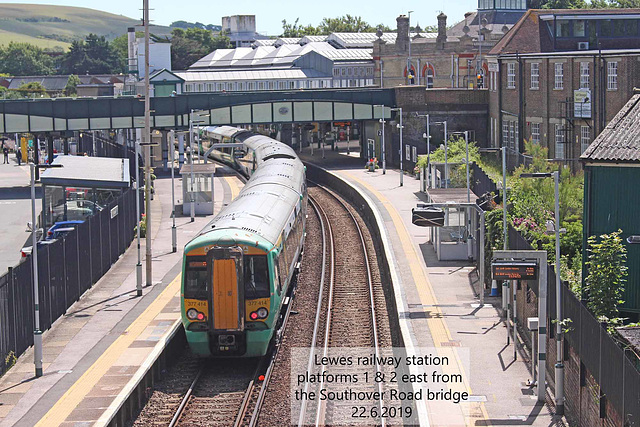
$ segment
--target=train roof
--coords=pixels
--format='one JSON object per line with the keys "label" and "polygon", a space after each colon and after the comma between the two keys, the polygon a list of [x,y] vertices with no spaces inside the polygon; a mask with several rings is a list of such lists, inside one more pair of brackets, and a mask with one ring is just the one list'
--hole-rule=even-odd
{"label": "train roof", "polygon": [[214,243],[219,239],[229,239],[229,232],[234,233],[235,238],[244,241],[252,242],[256,240],[254,236],[259,236],[273,246],[277,241],[282,231],[290,218],[294,208],[301,200],[304,184],[304,165],[296,158],[294,159],[272,159],[264,161],[263,165],[256,170],[251,179],[241,191],[234,201],[224,208],[211,222],[211,227],[206,233],[208,243]]}

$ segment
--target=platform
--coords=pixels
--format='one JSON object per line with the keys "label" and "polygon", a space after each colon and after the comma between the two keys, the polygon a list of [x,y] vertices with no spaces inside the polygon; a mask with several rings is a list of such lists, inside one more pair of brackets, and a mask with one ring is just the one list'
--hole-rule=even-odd
{"label": "platform", "polygon": [[[44,334],[44,376],[35,379],[32,348],[24,353],[0,381],[0,426],[71,426],[104,425],[115,412],[132,387],[162,350],[179,325],[180,313],[179,293],[182,252],[183,245],[208,224],[213,216],[198,216],[193,223],[187,218],[176,218],[178,251],[173,254],[171,246],[171,179],[159,177],[155,182],[156,193],[151,205],[151,227],[153,250],[153,271],[152,286],[143,288],[143,297],[135,297],[136,276],[135,269],[137,258],[135,241],[106,274]],[[216,212],[235,197],[242,186],[241,181],[229,170],[223,171],[214,181],[215,195],[225,195],[214,200]],[[180,179],[175,179],[176,204],[182,204]],[[145,248],[143,238],[141,251],[144,259]]]}
{"label": "platform", "polygon": [[[399,171],[388,168],[385,175],[381,168],[373,172],[365,171],[365,160],[352,150],[349,156],[341,146],[341,151],[335,153],[326,148],[324,160],[318,149],[311,157],[309,148],[304,148],[301,156],[303,160],[324,167],[344,180],[371,200],[383,225],[392,256],[390,263],[395,270],[398,281],[397,304],[405,346],[422,347],[434,347],[440,351],[454,351],[460,361],[466,348],[470,351],[470,371],[466,373],[461,362],[458,366],[465,380],[464,386],[471,396],[469,403],[462,405],[427,402],[428,422],[431,427],[442,426],[522,425],[549,426],[555,422],[547,406],[536,406],[532,390],[523,384],[531,377],[527,365],[522,359],[530,357],[519,350],[518,360],[513,361],[513,344],[506,346],[507,331],[499,311],[500,299],[485,296],[485,307],[479,305],[479,285],[474,266],[466,261],[439,261],[428,238],[427,229],[413,225],[411,221],[411,210],[419,202],[428,202],[426,195],[420,192],[420,180],[405,173],[401,187]],[[462,189],[463,198],[466,203],[466,189]]]}

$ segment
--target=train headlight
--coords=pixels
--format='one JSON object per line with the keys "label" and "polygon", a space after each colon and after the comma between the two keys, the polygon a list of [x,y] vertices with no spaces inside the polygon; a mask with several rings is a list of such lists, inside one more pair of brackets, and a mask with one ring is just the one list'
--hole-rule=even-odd
{"label": "train headlight", "polygon": [[188,319],[190,320],[194,320],[198,317],[198,313],[199,314],[197,310],[193,308],[191,308],[187,310],[186,314]]}
{"label": "train headlight", "polygon": [[256,311],[258,318],[263,319],[267,318],[268,314],[268,310],[266,308],[262,307]]}

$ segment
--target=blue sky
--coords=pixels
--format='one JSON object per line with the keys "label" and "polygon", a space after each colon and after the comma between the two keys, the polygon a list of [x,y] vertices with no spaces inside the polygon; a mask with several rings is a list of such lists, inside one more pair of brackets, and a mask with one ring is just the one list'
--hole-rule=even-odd
{"label": "blue sky", "polygon": [[[395,17],[412,9],[411,20],[413,26],[417,22],[422,26],[436,24],[436,15],[442,10],[448,17],[448,25],[463,20],[465,12],[473,10],[477,7],[477,0],[434,0],[407,2],[396,2],[385,0],[350,1],[338,0],[304,1],[280,0],[237,0],[227,1],[179,0],[150,0],[151,20],[158,24],[167,25],[176,20],[197,21],[207,24],[221,24],[221,16],[240,14],[256,14],[257,30],[268,35],[279,35],[282,29],[281,20],[286,19],[289,23],[300,17],[300,23],[316,25],[325,17],[335,17],[347,14],[359,16],[372,25],[382,23],[395,29]],[[112,0],[105,2],[78,0],[40,0],[33,3],[87,7],[94,8],[134,18],[141,17],[142,0]],[[4,0],[3,3],[25,3],[25,0]]]}

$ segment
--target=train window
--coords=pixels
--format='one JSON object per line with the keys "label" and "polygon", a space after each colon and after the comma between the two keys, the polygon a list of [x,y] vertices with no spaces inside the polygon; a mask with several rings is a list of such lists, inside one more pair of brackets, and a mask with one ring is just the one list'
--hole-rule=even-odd
{"label": "train window", "polygon": [[270,294],[268,275],[267,257],[265,255],[251,256],[244,255],[244,275],[245,299],[269,298]]}
{"label": "train window", "polygon": [[208,295],[209,282],[208,278],[207,265],[206,261],[204,257],[188,257],[186,269],[186,277],[184,293],[186,298],[195,298],[206,299]]}
{"label": "train window", "polygon": [[277,256],[274,261],[275,273],[275,279],[277,282],[277,289],[278,295],[280,295],[282,291],[282,282],[280,272],[279,262],[279,258]]}

